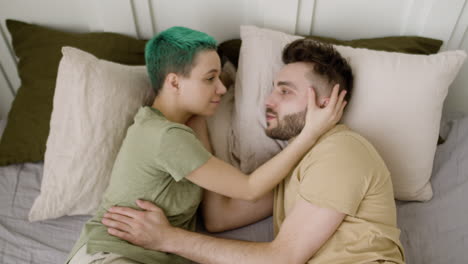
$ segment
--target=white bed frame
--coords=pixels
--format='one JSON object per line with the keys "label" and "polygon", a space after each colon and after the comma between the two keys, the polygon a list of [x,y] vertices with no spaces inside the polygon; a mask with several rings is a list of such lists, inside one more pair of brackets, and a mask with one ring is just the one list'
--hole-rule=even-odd
{"label": "white bed frame", "polygon": [[[6,117],[20,83],[16,67],[17,59],[14,55],[11,44],[11,38],[5,26],[5,19],[11,18],[64,30],[78,32],[100,31],[117,32],[140,38],[149,38],[158,32],[174,25],[188,26],[211,34],[220,42],[225,40],[239,37],[239,25],[250,24],[275,29],[294,34],[311,34],[346,39],[402,35],[415,35],[442,39],[444,43],[442,50],[464,49],[468,52],[468,37],[466,32],[468,24],[468,0],[0,0],[0,118]],[[468,63],[466,63],[451,88],[445,103],[444,114],[455,112],[468,112]]]}

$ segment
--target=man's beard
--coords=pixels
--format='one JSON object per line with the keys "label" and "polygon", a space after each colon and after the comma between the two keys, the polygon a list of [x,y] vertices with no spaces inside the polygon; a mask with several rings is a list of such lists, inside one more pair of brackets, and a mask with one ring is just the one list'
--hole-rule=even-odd
{"label": "man's beard", "polygon": [[300,112],[292,114],[287,115],[282,119],[280,120],[275,112],[271,109],[267,109],[267,113],[271,113],[276,115],[277,119],[277,126],[270,129],[266,128],[265,132],[267,136],[273,139],[284,140],[288,140],[292,138],[297,136],[301,132],[305,125],[305,119],[307,110]]}

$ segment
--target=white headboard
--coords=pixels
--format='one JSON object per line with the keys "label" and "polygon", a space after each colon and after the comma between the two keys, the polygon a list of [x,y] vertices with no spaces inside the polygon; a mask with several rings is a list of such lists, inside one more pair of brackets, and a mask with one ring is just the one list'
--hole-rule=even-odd
{"label": "white headboard", "polygon": [[[5,118],[20,82],[16,68],[17,60],[12,50],[10,37],[5,25],[5,19],[11,18],[64,30],[77,32],[100,31],[117,32],[136,37],[148,39],[156,33],[175,25],[185,26],[204,31],[216,37],[219,42],[239,37],[239,25],[249,24],[281,30],[288,33],[294,33],[307,35],[311,34],[346,39],[402,35],[415,35],[436,38],[444,41],[443,50],[462,49],[468,51],[468,37],[466,32],[468,24],[468,0],[277,0],[54,0],[0,0],[1,33],[0,38],[0,118]],[[459,111],[468,113],[468,64],[466,63],[451,88],[446,100],[444,113]]]}

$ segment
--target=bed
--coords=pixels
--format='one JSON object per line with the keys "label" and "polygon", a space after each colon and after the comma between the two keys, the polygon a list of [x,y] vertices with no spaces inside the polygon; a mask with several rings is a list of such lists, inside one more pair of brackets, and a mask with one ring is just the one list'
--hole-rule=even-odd
{"label": "bed", "polygon": [[[398,202],[398,223],[402,232],[401,241],[406,251],[407,263],[422,264],[435,263],[467,263],[468,257],[466,250],[468,246],[468,209],[466,205],[468,189],[468,117],[462,116],[446,122],[447,141],[437,148],[432,182],[435,192],[433,199],[429,202],[424,203],[414,202]],[[0,167],[0,200],[1,204],[0,233],[0,263],[12,263],[36,264],[43,263],[63,263],[66,257],[78,236],[82,226],[91,216],[66,216],[59,219],[30,223],[27,218],[28,213],[36,196],[39,194],[43,163],[26,163],[22,164]],[[271,217],[250,226],[236,230],[214,235],[228,238],[255,241],[270,241],[273,237]],[[0,128],[2,131],[6,120],[2,120]],[[198,230],[203,232],[202,226]]]}
{"label": "bed", "polygon": [[[139,40],[128,40],[127,47],[138,49],[155,33],[171,26],[180,24],[202,30],[214,35],[219,42],[239,37],[239,25],[251,24],[292,34],[311,35],[349,39],[389,36],[416,35],[444,40],[441,51],[457,49],[468,50],[466,31],[468,23],[468,9],[466,1],[455,1],[448,3],[441,1],[381,1],[361,0],[351,3],[345,0],[326,1],[314,0],[278,1],[216,1],[204,0],[193,4],[182,1],[138,1],[134,0],[70,1],[44,1],[40,4],[35,1],[24,0],[0,4],[0,15],[2,26],[0,46],[0,139],[7,122],[7,116],[21,83],[17,68],[17,59],[3,19],[12,18],[71,32],[103,31],[121,33]],[[436,148],[430,181],[433,191],[433,198],[425,202],[397,201],[398,225],[401,230],[401,241],[405,250],[407,263],[423,264],[468,263],[468,208],[465,203],[468,199],[468,106],[465,102],[468,98],[468,68],[465,64],[452,84],[444,104],[440,135],[445,141]],[[39,196],[45,167],[44,161],[40,160],[33,162],[18,162],[0,167],[0,263],[63,263],[80,233],[82,226],[92,216],[78,214],[40,221],[30,222],[28,216],[35,200]],[[270,241],[274,238],[271,216],[259,222],[243,228],[212,235],[229,238],[256,241]],[[140,54],[133,54],[122,64],[141,65]],[[227,153],[220,153],[224,159],[233,163],[238,161]],[[22,9],[25,4],[40,12],[32,14]],[[197,231],[206,232],[200,223]],[[228,130],[219,129],[221,135]],[[111,10],[107,7],[111,4],[115,7]],[[230,59],[236,65],[238,59]],[[227,94],[230,99],[234,93]],[[219,24],[212,21],[224,21]]]}

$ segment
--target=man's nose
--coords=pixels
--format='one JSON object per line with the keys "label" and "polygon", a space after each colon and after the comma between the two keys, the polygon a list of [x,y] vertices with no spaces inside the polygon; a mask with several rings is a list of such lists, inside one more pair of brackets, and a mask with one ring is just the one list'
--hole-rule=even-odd
{"label": "man's nose", "polygon": [[276,104],[276,102],[273,94],[272,94],[268,96],[265,101],[265,106],[269,108],[274,108],[274,107]]}

